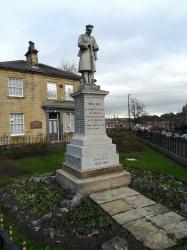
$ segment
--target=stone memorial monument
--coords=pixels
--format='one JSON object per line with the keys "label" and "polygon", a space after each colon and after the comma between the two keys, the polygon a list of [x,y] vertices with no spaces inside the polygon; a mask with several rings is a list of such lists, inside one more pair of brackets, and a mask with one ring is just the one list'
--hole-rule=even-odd
{"label": "stone memorial monument", "polygon": [[94,37],[91,34],[93,27],[92,25],[86,25],[86,33],[81,35],[78,40],[79,51],[78,56],[80,57],[79,66],[79,71],[82,75],[82,77],[79,90],[71,95],[74,99],[75,103],[75,133],[69,144],[67,146],[67,150],[65,156],[65,160],[63,168],[56,171],[56,178],[60,185],[67,189],[78,191],[84,194],[88,194],[92,192],[109,189],[116,187],[127,186],[130,181],[130,174],[123,170],[122,166],[119,163],[119,157],[116,151],[116,145],[112,144],[112,139],[106,135],[105,122],[104,99],[109,92],[101,90],[99,85],[96,85],[96,81],[94,78],[94,74],[96,71],[95,61],[97,60],[97,52],[99,48]]}

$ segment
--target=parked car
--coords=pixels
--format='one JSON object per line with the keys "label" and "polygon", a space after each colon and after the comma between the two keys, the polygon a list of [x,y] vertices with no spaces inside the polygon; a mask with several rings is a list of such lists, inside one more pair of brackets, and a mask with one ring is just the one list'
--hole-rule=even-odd
{"label": "parked car", "polygon": [[166,135],[166,137],[171,137],[172,136],[172,132],[167,132]]}
{"label": "parked car", "polygon": [[184,134],[180,137],[186,139],[187,141],[187,134]]}
{"label": "parked car", "polygon": [[161,134],[162,135],[166,135],[167,132],[166,131],[162,131]]}
{"label": "parked car", "polygon": [[182,136],[178,133],[174,133],[174,138],[180,138]]}

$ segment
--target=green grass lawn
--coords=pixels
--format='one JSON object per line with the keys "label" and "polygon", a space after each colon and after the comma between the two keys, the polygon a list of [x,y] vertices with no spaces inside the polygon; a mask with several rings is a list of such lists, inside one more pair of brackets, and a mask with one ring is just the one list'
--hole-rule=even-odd
{"label": "green grass lawn", "polygon": [[[18,159],[7,159],[10,164],[9,172],[10,170],[11,172],[11,167],[16,169],[21,170],[25,173],[21,175],[28,175],[43,174],[53,172],[58,169],[62,168],[62,164],[64,160],[65,149],[66,148],[62,147],[60,148],[54,148],[52,153],[46,156],[31,156]],[[6,178],[6,179],[0,175],[0,186],[3,186],[9,183],[14,179],[12,178]]]}
{"label": "green grass lawn", "polygon": [[178,246],[171,248],[168,249],[172,250],[187,250],[187,245],[182,245],[184,246]]}
{"label": "green grass lawn", "polygon": [[[187,168],[184,167],[165,156],[156,151],[145,146],[143,151],[130,153],[120,153],[120,163],[124,165],[129,167],[147,170],[175,176],[178,180],[182,181],[187,184]],[[55,148],[53,153],[52,153],[47,156],[35,156],[18,159],[14,160],[10,160],[11,164],[16,168],[24,170],[28,175],[37,174],[43,174],[55,171],[57,169],[61,168],[64,160],[65,148],[64,147],[60,148]],[[128,161],[127,158],[136,158],[138,161]],[[1,181],[6,183],[6,179]]]}
{"label": "green grass lawn", "polygon": [[[182,182],[187,183],[187,168],[184,167],[165,156],[154,150],[147,147],[142,151],[141,152],[125,153],[120,153],[120,163],[126,166],[139,169],[152,171],[170,175],[172,175]],[[128,161],[127,158],[135,158],[138,160],[136,161]]]}
{"label": "green grass lawn", "polygon": [[17,168],[23,170],[30,175],[35,174],[44,174],[50,172],[52,172],[62,167],[62,164],[64,160],[65,148],[63,147],[59,148],[54,148],[53,153],[50,154],[46,156],[36,156],[23,158],[14,160],[10,160],[11,164]]}

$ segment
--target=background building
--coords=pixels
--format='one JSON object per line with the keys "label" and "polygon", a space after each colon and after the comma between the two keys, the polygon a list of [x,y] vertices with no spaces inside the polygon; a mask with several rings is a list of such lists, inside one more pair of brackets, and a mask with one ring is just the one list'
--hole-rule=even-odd
{"label": "background building", "polygon": [[26,61],[22,60],[0,62],[0,137],[13,137],[47,135],[50,140],[62,140],[64,133],[74,131],[74,102],[70,95],[73,92],[79,88],[79,84],[80,76],[73,73],[61,70],[38,62],[38,51],[36,50],[33,42],[29,42],[28,50],[26,54]]}
{"label": "background building", "polygon": [[182,126],[186,126],[187,128],[187,104],[184,106],[183,106],[181,114],[181,120]]}
{"label": "background building", "polygon": [[122,118],[115,117],[111,118],[105,118],[105,124],[106,128],[126,128],[126,130],[129,126],[129,123],[128,118]]}

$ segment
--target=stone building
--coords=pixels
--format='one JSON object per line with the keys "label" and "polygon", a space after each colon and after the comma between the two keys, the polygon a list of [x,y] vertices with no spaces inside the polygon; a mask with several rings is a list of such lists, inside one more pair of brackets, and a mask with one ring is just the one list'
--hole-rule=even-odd
{"label": "stone building", "polygon": [[58,69],[38,62],[38,52],[33,42],[29,42],[28,50],[25,55],[27,60],[21,60],[0,62],[0,138],[5,137],[17,137],[47,135],[50,140],[62,140],[65,132],[74,132],[74,103],[70,94],[79,88],[79,84],[80,76],[76,74]]}
{"label": "stone building", "polygon": [[182,126],[183,126],[187,127],[187,104],[184,106],[183,106],[181,114],[181,120]]}
{"label": "stone building", "polygon": [[122,118],[115,117],[111,118],[105,118],[105,124],[106,128],[110,129],[111,127],[111,129],[116,128],[126,128],[126,130],[129,126],[129,123],[128,118]]}

